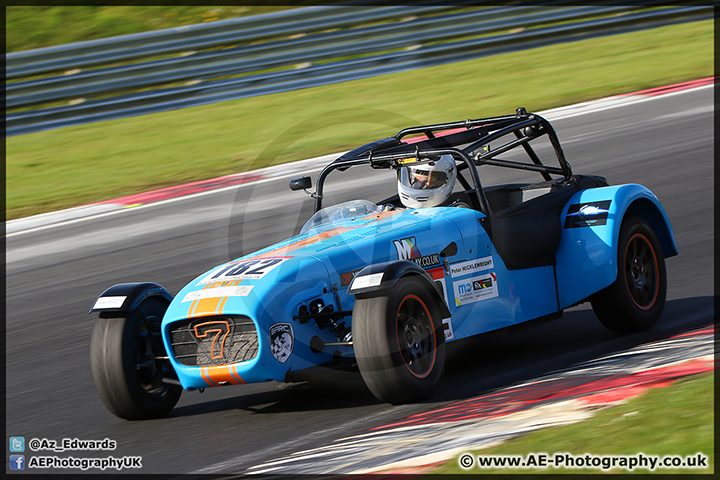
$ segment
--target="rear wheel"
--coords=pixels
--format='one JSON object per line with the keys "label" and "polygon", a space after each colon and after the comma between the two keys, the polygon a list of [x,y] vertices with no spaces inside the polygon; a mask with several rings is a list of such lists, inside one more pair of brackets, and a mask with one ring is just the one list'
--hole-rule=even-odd
{"label": "rear wheel", "polygon": [[162,341],[160,330],[160,323],[168,305],[166,301],[153,297],[149,297],[141,302],[136,309],[131,312],[124,318],[99,318],[94,329],[91,342],[91,365],[93,377],[98,393],[108,409],[118,417],[129,420],[156,418],[164,415],[171,411],[177,403],[182,391],[181,386],[164,383],[163,378],[175,379],[175,375],[168,359],[158,358],[167,356]]}
{"label": "rear wheel", "polygon": [[353,343],[360,373],[371,392],[381,401],[395,404],[419,401],[431,395],[442,374],[445,360],[445,347],[440,317],[429,285],[418,278],[406,277],[399,280],[388,295],[357,300],[353,309]]}
{"label": "rear wheel", "polygon": [[602,324],[610,330],[621,333],[635,332],[647,329],[654,325],[661,316],[665,304],[667,279],[663,254],[657,236],[652,228],[642,218],[631,216],[624,219],[618,239],[618,274],[615,282],[591,298],[592,307]]}

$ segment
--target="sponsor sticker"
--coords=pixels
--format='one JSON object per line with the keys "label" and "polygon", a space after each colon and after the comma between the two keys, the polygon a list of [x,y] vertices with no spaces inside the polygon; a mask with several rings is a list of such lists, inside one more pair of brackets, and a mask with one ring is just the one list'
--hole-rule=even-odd
{"label": "sponsor sticker", "polygon": [[566,218],[564,228],[573,228],[597,226],[606,225],[611,200],[594,202],[570,205]]}
{"label": "sponsor sticker", "polygon": [[218,268],[199,281],[197,285],[205,285],[213,282],[242,279],[240,280],[250,279],[254,280],[263,278],[268,273],[287,260],[287,258],[264,258],[260,259],[251,259],[232,262]]}
{"label": "sponsor sticker", "polygon": [[413,262],[423,268],[439,265],[440,261],[439,253],[428,255],[423,255],[421,254],[417,245],[416,237],[409,237],[399,240],[394,240],[393,243],[396,249],[397,255],[399,260],[408,260]]}
{"label": "sponsor sticker", "polygon": [[427,270],[427,272],[441,292],[446,303],[446,305],[450,305],[448,299],[448,295],[446,285],[444,272],[443,267],[439,267]]}
{"label": "sponsor sticker", "polygon": [[400,164],[405,164],[414,163],[418,162],[418,159],[414,157],[410,157],[410,158],[399,159],[398,162]]}
{"label": "sponsor sticker", "polygon": [[451,318],[447,318],[442,320],[442,326],[444,334],[444,338],[446,341],[454,338],[454,334],[452,326]]}
{"label": "sponsor sticker", "polygon": [[281,363],[285,363],[293,352],[294,344],[294,334],[291,323],[279,323],[271,326],[269,330],[270,344],[271,353],[275,359]]}
{"label": "sponsor sticker", "polygon": [[476,273],[483,270],[488,270],[494,268],[493,256],[488,256],[482,258],[454,264],[450,264],[450,273],[452,278]]}
{"label": "sponsor sticker", "polygon": [[98,298],[93,307],[93,309],[116,308],[121,308],[127,296],[108,296]]}
{"label": "sponsor sticker", "polygon": [[209,298],[216,298],[236,296],[247,296],[254,287],[251,285],[240,285],[238,286],[234,286],[215,288],[211,288],[190,292],[186,294],[181,303]]}
{"label": "sponsor sticker", "polygon": [[496,284],[497,280],[495,272],[489,272],[485,275],[479,276],[453,283],[456,306],[464,305],[499,296]]}

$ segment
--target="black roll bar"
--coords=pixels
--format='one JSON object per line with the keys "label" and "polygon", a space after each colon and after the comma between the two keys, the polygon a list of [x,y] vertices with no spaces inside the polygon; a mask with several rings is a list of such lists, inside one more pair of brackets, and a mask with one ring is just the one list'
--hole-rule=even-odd
{"label": "black roll bar", "polygon": [[[398,161],[412,156],[437,158],[441,155],[448,154],[463,161],[464,165],[458,166],[458,171],[468,168],[475,186],[475,193],[480,211],[487,215],[491,214],[476,167],[482,165],[490,165],[539,172],[546,181],[551,179],[550,174],[561,175],[568,179],[572,178],[572,170],[566,159],[555,131],[548,121],[539,115],[526,112],[524,108],[518,108],[516,114],[405,128],[392,137],[372,142],[347,153],[326,166],[318,176],[316,190],[312,195],[315,200],[315,213],[322,209],[323,189],[325,180],[332,170],[345,170],[352,166],[367,164],[374,168],[397,168]],[[437,137],[432,132],[460,128],[472,129],[474,127],[483,127],[483,133],[490,132],[463,148],[422,149],[415,145],[415,151],[410,150],[413,145],[400,142],[402,138],[410,134],[423,133],[429,140]],[[561,167],[546,166],[542,163],[530,144],[531,140],[547,134]],[[519,146],[523,148],[532,161],[532,164],[492,158]],[[477,153],[471,159],[471,153],[508,134],[514,134],[515,138],[505,144],[490,151]],[[378,151],[394,150],[398,153],[374,154]],[[405,151],[397,150],[404,147]]]}
{"label": "black roll bar", "polygon": [[459,157],[470,171],[472,179],[475,185],[475,192],[480,211],[486,215],[490,215],[490,208],[482,188],[481,182],[477,171],[474,167],[473,161],[467,153],[462,150],[455,148],[448,148],[444,149],[430,149],[422,150],[418,149],[411,153],[407,152],[402,153],[373,155],[372,152],[367,157],[346,160],[329,164],[322,170],[318,177],[315,195],[315,213],[322,209],[323,187],[325,179],[332,170],[365,164],[369,164],[378,168],[391,168],[397,166],[397,161],[406,159],[411,156],[430,158],[436,158],[442,155],[452,155],[454,158]]}
{"label": "black roll bar", "polygon": [[514,115],[507,115],[503,116],[475,119],[470,119],[462,121],[453,122],[406,128],[402,130],[394,136],[399,140],[410,134],[419,133],[427,134],[434,131],[445,130],[456,128],[467,128],[469,129],[476,126],[489,126],[494,123],[503,122],[511,123],[512,121],[516,121],[518,117]]}

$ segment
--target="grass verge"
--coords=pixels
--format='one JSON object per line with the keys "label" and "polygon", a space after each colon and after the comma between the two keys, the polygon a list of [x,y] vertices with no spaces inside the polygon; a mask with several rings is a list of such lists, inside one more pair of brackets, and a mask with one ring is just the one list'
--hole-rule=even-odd
{"label": "grass verge", "polygon": [[407,126],[511,113],[519,106],[535,111],[635,90],[713,76],[714,21],[709,20],[551,46],[445,65],[294,91],[11,137],[6,139],[6,217],[10,219],[100,201],[154,189],[343,150],[391,134]]}
{"label": "grass verge", "polygon": [[598,411],[592,418],[576,424],[539,430],[508,441],[498,446],[471,452],[476,456],[519,455],[526,459],[529,453],[546,453],[552,456],[557,453],[569,453],[578,457],[589,453],[595,456],[614,455],[635,455],[641,452],[645,455],[690,457],[700,453],[708,457],[708,468],[695,469],[657,468],[653,471],[643,468],[638,468],[628,471],[617,468],[608,470],[581,468],[495,468],[481,469],[476,467],[466,470],[461,469],[457,460],[451,461],[432,473],[511,473],[515,474],[562,473],[622,473],[661,474],[680,473],[705,474],[714,473],[714,373],[707,373],[681,379],[671,386],[652,390],[623,404]]}

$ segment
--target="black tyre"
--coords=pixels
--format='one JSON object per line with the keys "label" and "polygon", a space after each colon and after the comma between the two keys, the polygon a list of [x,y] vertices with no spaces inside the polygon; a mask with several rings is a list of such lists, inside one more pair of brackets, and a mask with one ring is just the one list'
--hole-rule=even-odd
{"label": "black tyre", "polygon": [[91,343],[91,365],[94,382],[101,399],[112,413],[121,418],[129,420],[147,419],[160,417],[171,411],[177,403],[183,389],[178,385],[164,383],[163,378],[176,378],[169,360],[157,358],[166,356],[160,333],[160,323],[168,305],[166,301],[156,297],[149,297],[141,302],[139,306],[124,318],[99,318],[93,331]]}
{"label": "black tyre", "polygon": [[591,304],[597,317],[606,328],[619,333],[629,333],[648,329],[658,321],[664,308],[667,282],[664,258],[657,236],[652,228],[642,218],[631,216],[624,219],[620,231],[618,245],[618,276],[613,284],[591,297]]}
{"label": "black tyre", "polygon": [[436,307],[430,285],[420,279],[411,276],[400,279],[387,296],[356,300],[353,310],[352,330],[354,349],[361,376],[372,393],[381,401],[394,404],[415,402],[430,396],[442,375],[445,361],[445,346],[440,316]]}

